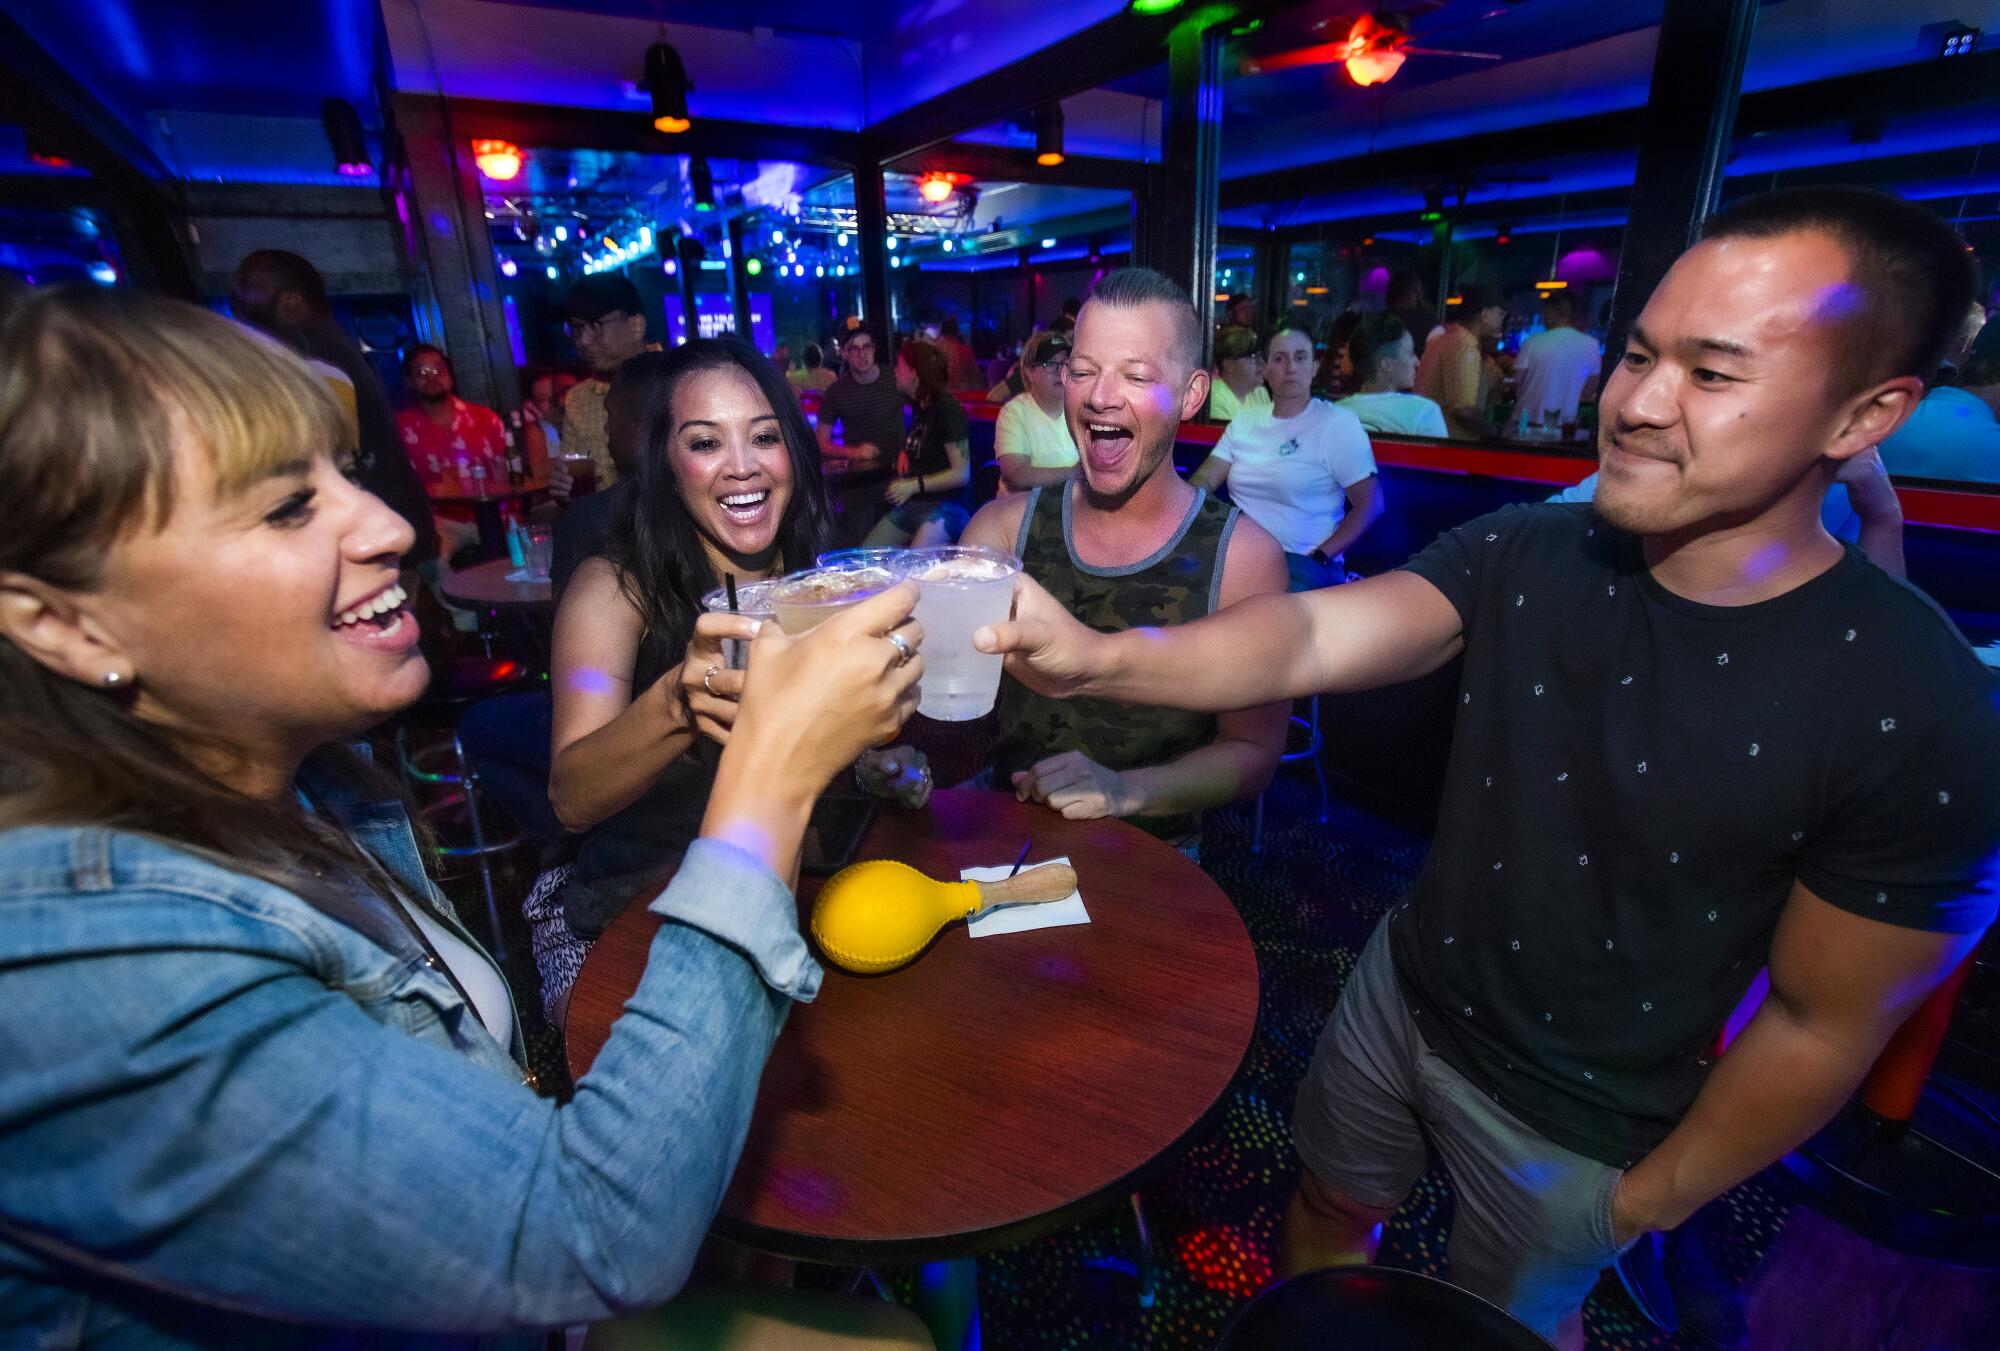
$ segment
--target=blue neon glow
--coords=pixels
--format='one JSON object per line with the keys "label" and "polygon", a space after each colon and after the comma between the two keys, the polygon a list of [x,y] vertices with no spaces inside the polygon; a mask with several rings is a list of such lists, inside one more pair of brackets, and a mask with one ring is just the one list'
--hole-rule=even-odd
{"label": "blue neon glow", "polygon": [[560,243],[568,241],[569,233],[567,227],[559,224],[555,227],[554,234],[555,240]]}
{"label": "blue neon glow", "polygon": [[557,280],[559,276],[559,271],[557,267],[553,265],[548,265],[545,270],[548,280],[553,281]]}
{"label": "blue neon glow", "polygon": [[114,286],[120,278],[115,265],[105,261],[97,261],[89,264],[87,271],[91,280],[97,284],[105,286]]}

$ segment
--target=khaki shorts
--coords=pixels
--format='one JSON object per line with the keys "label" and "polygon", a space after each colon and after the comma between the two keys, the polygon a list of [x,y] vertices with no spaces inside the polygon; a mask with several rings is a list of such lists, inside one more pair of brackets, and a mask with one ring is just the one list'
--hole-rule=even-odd
{"label": "khaki shorts", "polygon": [[1436,1151],[1450,1170],[1457,1207],[1448,1249],[1452,1282],[1493,1302],[1551,1340],[1559,1324],[1576,1311],[1619,1250],[1612,1237],[1611,1202],[1622,1171],[1559,1147],[1511,1115],[1430,1049],[1413,1023],[1393,968],[1386,920],[1371,937],[1319,1041],[1296,1105],[1292,1135],[1304,1165],[1330,1188],[1372,1208],[1393,1209],[1407,1197]]}

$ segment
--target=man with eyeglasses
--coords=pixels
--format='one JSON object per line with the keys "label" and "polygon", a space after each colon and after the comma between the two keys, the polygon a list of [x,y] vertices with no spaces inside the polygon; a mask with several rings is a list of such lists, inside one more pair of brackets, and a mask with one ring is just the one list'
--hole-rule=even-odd
{"label": "man with eyeglasses", "polygon": [[[611,374],[625,361],[643,351],[659,350],[659,345],[646,343],[647,322],[644,302],[634,284],[622,274],[604,273],[583,278],[569,295],[564,305],[570,316],[566,331],[592,375],[572,388],[564,400],[563,438],[567,455],[588,455],[596,466],[598,487],[615,485],[620,476],[609,450],[605,401]],[[559,461],[554,461],[550,473],[552,494],[560,500],[568,495],[569,480]]]}
{"label": "man with eyeglasses", "polygon": [[[822,394],[816,429],[822,453],[850,460],[874,461],[902,446],[904,435],[904,401],[894,379],[885,375],[878,361],[876,340],[869,327],[857,320],[851,320],[838,345],[846,369]],[[836,446],[833,430],[838,425],[841,442]]]}
{"label": "man with eyeglasses", "polygon": [[1073,475],[1080,458],[1064,410],[1063,372],[1071,347],[1067,335],[1047,330],[1030,339],[1021,364],[1026,389],[1006,402],[997,417],[994,452],[1000,469],[1003,494],[1064,483]]}

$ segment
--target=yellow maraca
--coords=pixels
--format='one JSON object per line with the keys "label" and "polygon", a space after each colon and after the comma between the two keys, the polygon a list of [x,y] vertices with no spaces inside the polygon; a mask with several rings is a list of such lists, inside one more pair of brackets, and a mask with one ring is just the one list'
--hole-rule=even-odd
{"label": "yellow maraca", "polygon": [[898,968],[915,958],[945,925],[1000,905],[1050,902],[1065,898],[1078,888],[1075,871],[1066,864],[1044,864],[1000,881],[941,883],[900,862],[873,860],[849,866],[828,880],[817,894],[809,927],[822,952],[838,966],[860,974],[878,974]]}

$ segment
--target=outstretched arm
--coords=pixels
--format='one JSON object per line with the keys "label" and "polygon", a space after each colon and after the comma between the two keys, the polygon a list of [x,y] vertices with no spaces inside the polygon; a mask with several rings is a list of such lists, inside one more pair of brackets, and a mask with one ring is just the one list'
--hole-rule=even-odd
{"label": "outstretched arm", "polygon": [[1255,596],[1189,625],[1101,634],[1077,622],[1038,585],[1024,577],[1017,581],[1013,620],[975,633],[978,650],[1006,654],[1006,670],[1029,688],[1052,697],[1088,696],[1211,713],[1242,709],[1318,693],[1356,691],[1413,679],[1437,669],[1461,651],[1463,628],[1458,612],[1437,588],[1412,572],[1400,571],[1339,587],[1299,594]]}

